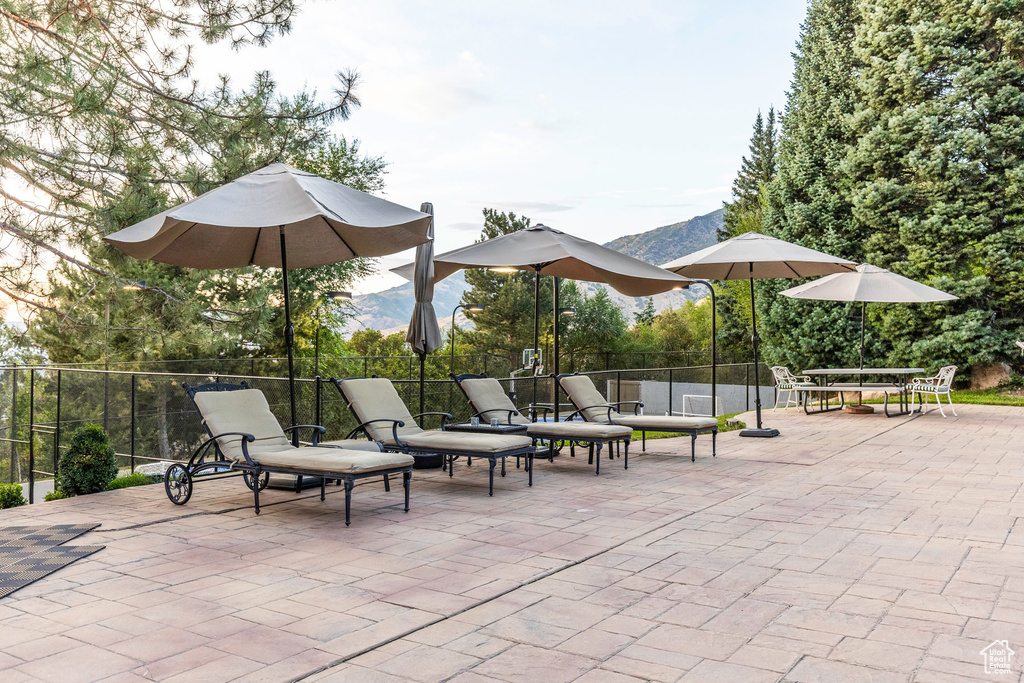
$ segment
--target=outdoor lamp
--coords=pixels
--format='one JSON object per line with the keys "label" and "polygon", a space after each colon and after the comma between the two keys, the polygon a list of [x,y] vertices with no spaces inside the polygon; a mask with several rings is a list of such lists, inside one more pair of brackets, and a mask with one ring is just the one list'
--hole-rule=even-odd
{"label": "outdoor lamp", "polygon": [[352,293],[348,291],[328,291],[325,296],[330,299],[337,301],[346,300],[351,300],[353,297]]}
{"label": "outdoor lamp", "polygon": [[558,309],[558,313],[561,315],[574,315],[576,311],[575,307],[563,307]]}
{"label": "outdoor lamp", "polygon": [[455,345],[455,332],[456,328],[455,321],[455,315],[460,308],[474,312],[480,312],[484,310],[483,304],[475,303],[467,303],[456,306],[452,313],[451,344],[450,372],[454,373]]}
{"label": "outdoor lamp", "polygon": [[519,269],[514,267],[492,267],[487,269],[492,272],[501,273],[515,273],[519,271]]}
{"label": "outdoor lamp", "polygon": [[123,285],[121,289],[128,291],[135,291],[144,289],[146,287],[146,283],[143,279],[139,281],[131,281]]}

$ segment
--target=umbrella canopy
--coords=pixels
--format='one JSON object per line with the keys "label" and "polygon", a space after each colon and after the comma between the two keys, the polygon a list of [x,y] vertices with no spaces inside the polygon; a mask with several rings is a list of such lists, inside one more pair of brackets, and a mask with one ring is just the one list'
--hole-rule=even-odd
{"label": "umbrella canopy", "polygon": [[779,292],[784,296],[800,299],[824,300],[861,303],[861,332],[860,367],[864,368],[866,303],[923,303],[956,300],[955,296],[870,264],[857,265],[855,272],[837,273]]}
{"label": "umbrella canopy", "polygon": [[774,437],[779,435],[778,430],[762,428],[759,375],[758,334],[753,279],[800,278],[856,270],[853,262],[759,233],[745,233],[662,265],[665,269],[688,277],[723,280],[748,279],[750,284],[753,359],[755,375],[755,401],[757,428],[743,430],[740,436]]}
{"label": "umbrella canopy", "polygon": [[280,234],[288,235],[287,266],[293,268],[307,268],[342,262],[358,256],[379,256],[398,252],[426,242],[431,216],[276,162],[107,237],[104,240],[133,257],[181,266],[206,269],[238,268],[248,266],[283,267]]}
{"label": "umbrella canopy", "polygon": [[[571,279],[605,283],[627,296],[647,296],[678,288],[687,288],[689,280],[617,251],[551,228],[540,223],[513,233],[444,253],[434,257],[435,282],[443,279],[463,268],[511,267],[535,271],[541,274]],[[407,279],[413,279],[414,264],[410,263],[392,270]]]}
{"label": "umbrella canopy", "polygon": [[[427,242],[431,216],[375,197],[276,162],[157,215],[105,237],[105,241],[135,258],[200,269],[221,269],[255,265],[282,268],[286,326],[284,332],[288,358],[291,422],[296,425],[296,407],[292,328],[287,275],[288,267],[309,268],[341,262],[359,256],[378,256],[400,251]],[[293,432],[293,443],[297,443],[297,432]]]}
{"label": "umbrella canopy", "polygon": [[956,300],[958,297],[915,281],[879,267],[868,264],[857,265],[855,272],[837,273],[780,292],[781,295],[793,298],[853,302],[922,303]]}
{"label": "umbrella canopy", "polygon": [[[406,336],[406,340],[417,354],[423,355],[432,352],[441,346],[443,342],[432,301],[434,289],[433,231],[433,219],[432,219],[428,233],[430,239],[417,247],[413,279],[415,294],[415,305]],[[422,203],[420,211],[433,216],[433,207],[431,203]]]}
{"label": "umbrella canopy", "polygon": [[662,268],[693,278],[721,280],[743,279],[802,278],[855,270],[856,263],[759,233],[746,233],[664,264]]}

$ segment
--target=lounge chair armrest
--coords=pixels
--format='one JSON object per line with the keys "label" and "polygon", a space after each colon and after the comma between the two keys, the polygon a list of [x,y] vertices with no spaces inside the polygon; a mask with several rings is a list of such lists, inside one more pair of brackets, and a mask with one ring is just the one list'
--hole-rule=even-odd
{"label": "lounge chair armrest", "polygon": [[392,424],[393,437],[397,445],[401,448],[405,448],[406,446],[399,437],[397,432],[397,428],[406,426],[403,420],[384,418],[380,418],[362,423],[353,428],[345,438],[349,439],[359,432],[363,432],[370,440],[376,441],[366,428],[368,425],[381,422],[388,422]]}
{"label": "lounge chair armrest", "polygon": [[251,458],[248,452],[247,444],[255,441],[255,436],[249,433],[239,432],[225,432],[210,437],[204,444],[204,445],[217,440],[223,437],[230,436],[241,436],[242,438],[241,444],[243,455],[247,462],[251,465],[257,465]]}
{"label": "lounge chair armrest", "polygon": [[445,427],[447,422],[454,419],[453,415],[449,413],[437,411],[429,411],[411,416],[415,419],[416,418],[427,416],[442,416],[441,425],[442,431]]}
{"label": "lounge chair armrest", "polygon": [[486,414],[496,412],[503,413],[507,413],[506,424],[510,425],[512,424],[511,419],[512,416],[521,414],[519,410],[501,408],[503,409],[492,409],[478,412],[473,414],[472,417],[484,417]]}
{"label": "lounge chair armrest", "polygon": [[614,407],[625,405],[634,405],[634,414],[639,414],[638,412],[640,408],[644,407],[644,403],[641,401],[609,401],[609,404]]}
{"label": "lounge chair armrest", "polygon": [[326,433],[326,428],[318,425],[296,425],[282,429],[286,433],[290,433],[296,430],[303,429],[313,429],[311,445],[315,447],[319,445],[320,436]]}
{"label": "lounge chair armrest", "polygon": [[[538,412],[542,413],[544,418],[546,419],[548,413],[553,413],[553,408],[547,406],[537,405],[531,404],[528,408],[528,413],[532,419],[536,419]],[[522,412],[522,409],[519,410]]]}

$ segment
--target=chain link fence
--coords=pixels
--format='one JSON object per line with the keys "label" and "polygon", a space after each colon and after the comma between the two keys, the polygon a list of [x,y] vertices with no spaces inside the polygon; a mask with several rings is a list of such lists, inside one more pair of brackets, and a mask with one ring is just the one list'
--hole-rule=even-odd
{"label": "chain link fence", "polygon": [[[187,460],[206,435],[184,386],[218,381],[238,384],[243,381],[264,393],[273,412],[282,424],[290,423],[288,382],[285,377],[211,372],[147,372],[60,366],[20,366],[0,368],[0,483],[36,481],[53,477],[74,431],[86,423],[100,424],[107,432],[123,469],[150,462]],[[390,365],[396,360],[338,359],[347,363],[326,367],[334,377],[379,375],[390,378],[412,414],[424,412],[447,412],[459,421],[467,421],[472,412],[460,389],[450,379],[435,379],[447,375],[450,357],[427,357],[428,371],[421,404],[418,359],[410,372],[408,364]],[[650,414],[681,412],[681,395],[709,392],[711,377],[710,365],[664,368],[616,369],[588,372],[600,392],[609,400],[644,400]],[[333,383],[301,376],[296,382],[297,424],[320,424],[327,428],[326,440],[344,438],[357,424]],[[499,380],[516,405],[526,410],[533,403],[554,407],[557,402],[563,416],[573,411],[564,395],[556,396],[553,377],[508,377]],[[732,386],[743,396],[725,413],[752,408],[753,367],[750,363],[718,365],[718,394]],[[481,358],[479,365],[456,365],[457,372],[484,371]],[[761,394],[766,406],[774,400],[774,390],[765,385]],[[425,428],[439,427],[438,417],[427,417]],[[762,384],[770,383],[767,368],[762,368]]]}

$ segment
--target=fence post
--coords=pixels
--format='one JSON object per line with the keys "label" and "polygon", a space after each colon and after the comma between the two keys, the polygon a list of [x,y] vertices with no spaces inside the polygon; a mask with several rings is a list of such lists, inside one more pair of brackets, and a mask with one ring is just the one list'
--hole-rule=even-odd
{"label": "fence post", "polygon": [[487,364],[488,354],[485,353],[483,356],[483,374],[486,375],[487,373]]}
{"label": "fence post", "polygon": [[131,402],[130,425],[130,471],[134,474],[135,468],[136,427],[136,376],[133,372],[131,376]]}
{"label": "fence post", "polygon": [[323,425],[322,416],[322,392],[321,379],[318,374],[315,378],[315,391],[316,413],[315,424],[319,425]]}
{"label": "fence post", "polygon": [[34,402],[35,369],[30,369],[30,395],[29,420],[29,504],[34,504],[35,458],[34,445],[35,441]]}
{"label": "fence post", "polygon": [[363,376],[364,378],[368,376],[368,364],[367,359],[364,355],[363,362],[364,360],[364,367]]}
{"label": "fence post", "polygon": [[54,470],[54,474],[55,480],[59,470],[59,459],[60,455],[59,451],[60,435],[61,405],[61,370],[57,369],[56,395],[56,410],[54,434],[53,464]]}

